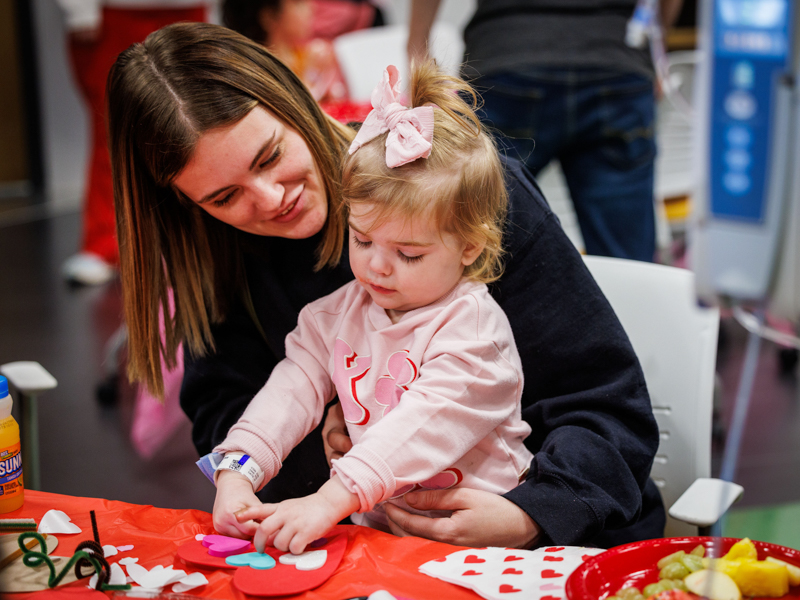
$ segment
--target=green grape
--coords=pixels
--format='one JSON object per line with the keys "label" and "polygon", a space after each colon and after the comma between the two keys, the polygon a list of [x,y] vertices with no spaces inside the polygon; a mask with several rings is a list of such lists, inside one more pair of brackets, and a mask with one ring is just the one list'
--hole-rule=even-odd
{"label": "green grape", "polygon": [[699,545],[698,545],[692,550],[690,554],[693,555],[701,557],[705,557],[705,547],[701,544]]}
{"label": "green grape", "polygon": [[659,569],[663,569],[666,566],[674,562],[678,561],[685,555],[685,551],[681,550],[665,557],[658,561],[657,565]]}
{"label": "green grape", "polygon": [[[682,579],[688,575],[691,571],[679,561],[680,562],[673,562],[668,564],[661,569],[659,575],[661,579]],[[685,555],[679,559],[684,560]]]}
{"label": "green grape", "polygon": [[621,600],[634,600],[635,597],[641,595],[639,589],[633,586],[627,586],[617,591],[616,594]]}
{"label": "green grape", "polygon": [[690,572],[694,572],[703,569],[703,562],[702,557],[692,554],[688,554],[680,559],[681,564]]}

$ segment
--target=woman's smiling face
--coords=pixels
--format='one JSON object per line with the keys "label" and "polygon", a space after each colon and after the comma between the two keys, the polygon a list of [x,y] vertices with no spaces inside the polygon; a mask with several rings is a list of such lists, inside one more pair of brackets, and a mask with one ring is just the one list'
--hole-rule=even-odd
{"label": "woman's smiling face", "polygon": [[178,190],[212,216],[240,230],[258,235],[297,239],[312,237],[322,229],[328,215],[328,200],[320,172],[306,142],[296,130],[288,126],[263,107],[257,106],[236,124],[209,130],[201,136],[190,161],[172,182]]}

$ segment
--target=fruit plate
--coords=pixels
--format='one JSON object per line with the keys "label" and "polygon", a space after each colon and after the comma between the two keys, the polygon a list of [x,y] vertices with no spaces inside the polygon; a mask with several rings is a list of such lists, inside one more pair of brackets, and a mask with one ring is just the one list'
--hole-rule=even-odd
{"label": "fruit plate", "polygon": [[[688,553],[699,544],[706,546],[706,556],[723,556],[738,539],[732,538],[690,537],[679,537],[648,540],[615,547],[586,561],[574,571],[567,581],[565,590],[568,600],[603,600],[625,586],[636,586],[641,590],[644,586],[658,581],[659,577],[658,560],[681,549]],[[800,551],[769,543],[754,541],[759,561],[771,556],[800,567]],[[782,598],[800,600],[800,586],[795,586]],[[721,548],[714,547],[721,542]]]}

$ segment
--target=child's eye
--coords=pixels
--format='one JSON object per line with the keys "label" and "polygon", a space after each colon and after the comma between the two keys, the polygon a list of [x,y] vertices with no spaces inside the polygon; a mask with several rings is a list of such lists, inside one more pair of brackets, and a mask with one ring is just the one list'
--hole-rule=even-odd
{"label": "child's eye", "polygon": [[356,246],[360,248],[366,248],[370,246],[371,245],[371,241],[365,241],[359,240],[357,236],[353,235],[353,240]]}
{"label": "child's eye", "polygon": [[413,263],[418,262],[422,260],[424,256],[423,254],[415,256],[408,256],[403,253],[398,251],[398,254],[404,262],[409,263]]}

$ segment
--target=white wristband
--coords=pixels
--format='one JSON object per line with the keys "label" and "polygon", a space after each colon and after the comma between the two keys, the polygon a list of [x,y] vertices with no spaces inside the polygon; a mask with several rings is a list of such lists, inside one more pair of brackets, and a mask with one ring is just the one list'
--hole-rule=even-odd
{"label": "white wristband", "polygon": [[245,476],[250,481],[253,486],[254,491],[258,490],[266,475],[255,460],[248,455],[241,453],[227,453],[219,464],[215,470],[229,470],[238,472]]}

